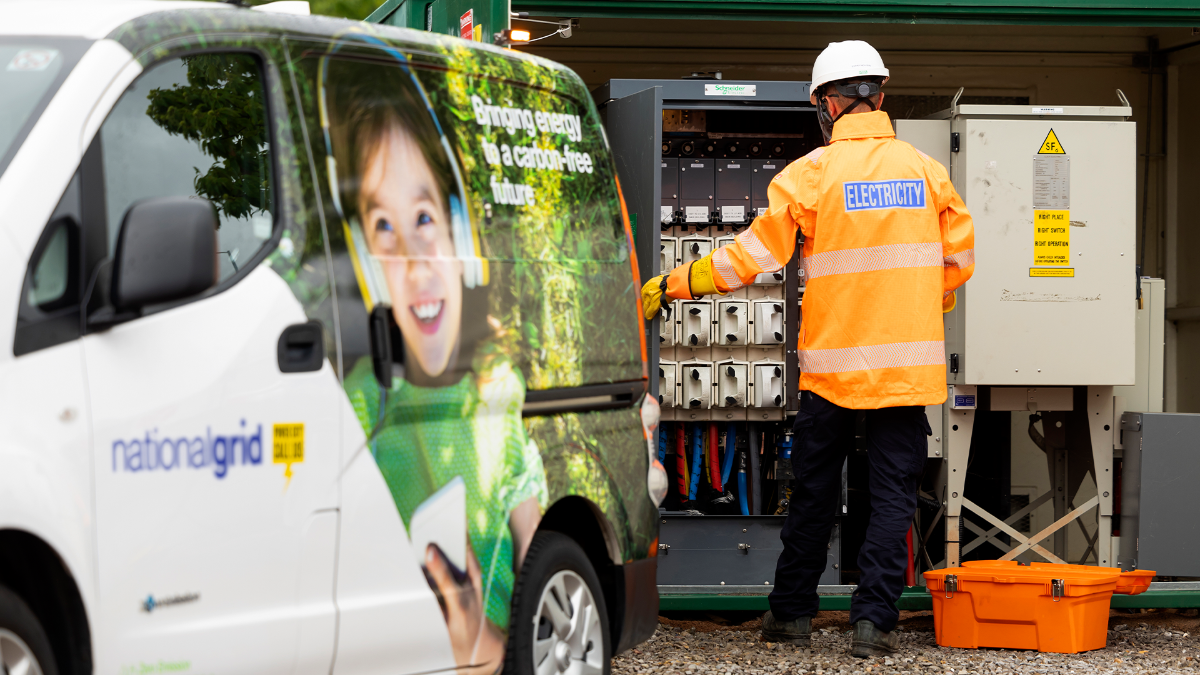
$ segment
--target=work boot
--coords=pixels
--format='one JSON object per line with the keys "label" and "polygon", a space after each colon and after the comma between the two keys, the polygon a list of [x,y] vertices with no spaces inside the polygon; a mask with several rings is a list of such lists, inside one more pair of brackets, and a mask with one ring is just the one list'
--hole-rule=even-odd
{"label": "work boot", "polygon": [[777,620],[769,609],[762,618],[762,637],[769,642],[782,642],[794,644],[801,647],[811,647],[811,625],[812,617],[806,616],[785,622]]}
{"label": "work boot", "polygon": [[[883,632],[876,627],[873,622],[864,619],[855,623],[851,651],[852,656],[860,658],[887,656],[895,652],[899,647],[899,639],[895,632]],[[764,633],[766,623],[764,618]]]}

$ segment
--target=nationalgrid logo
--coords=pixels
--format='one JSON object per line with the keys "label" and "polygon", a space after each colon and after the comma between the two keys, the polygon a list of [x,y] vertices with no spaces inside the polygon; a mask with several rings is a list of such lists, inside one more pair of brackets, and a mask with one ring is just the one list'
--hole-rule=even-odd
{"label": "nationalgrid logo", "polygon": [[199,470],[210,468],[218,479],[223,479],[234,465],[260,465],[263,459],[263,427],[259,423],[253,433],[249,433],[245,420],[241,420],[241,433],[214,436],[209,426],[204,436],[159,437],[157,428],[147,431],[143,437],[124,440],[114,440],[112,444],[112,471],[131,473],[184,470]]}

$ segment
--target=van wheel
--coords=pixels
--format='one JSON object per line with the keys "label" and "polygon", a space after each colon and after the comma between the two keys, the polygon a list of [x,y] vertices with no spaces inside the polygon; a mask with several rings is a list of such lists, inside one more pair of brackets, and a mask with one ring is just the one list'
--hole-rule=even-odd
{"label": "van wheel", "polygon": [[0,673],[23,673],[27,675],[57,675],[58,673],[48,637],[37,618],[27,604],[17,595],[5,587],[0,586]]}
{"label": "van wheel", "polygon": [[609,675],[611,648],[607,613],[598,577],[584,552],[574,540],[558,532],[538,532],[533,539],[514,591],[511,628],[504,672],[508,675]]}

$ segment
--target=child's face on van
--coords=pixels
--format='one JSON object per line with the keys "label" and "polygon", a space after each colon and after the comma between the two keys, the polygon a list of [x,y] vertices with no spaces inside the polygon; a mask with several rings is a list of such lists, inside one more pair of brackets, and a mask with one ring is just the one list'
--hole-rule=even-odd
{"label": "child's face on van", "polygon": [[451,234],[449,213],[434,176],[419,147],[408,132],[393,127],[367,155],[359,195],[359,211],[363,216],[363,226],[371,253],[380,258],[393,302],[393,313],[404,338],[407,358],[416,358],[426,373],[436,377],[446,370],[458,340],[461,322],[463,267],[455,252]]}

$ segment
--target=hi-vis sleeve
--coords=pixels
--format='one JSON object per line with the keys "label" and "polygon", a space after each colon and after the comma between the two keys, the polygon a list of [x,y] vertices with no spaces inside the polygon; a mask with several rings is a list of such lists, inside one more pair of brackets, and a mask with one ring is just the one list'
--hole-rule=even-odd
{"label": "hi-vis sleeve", "polygon": [[712,258],[717,289],[724,293],[733,291],[753,282],[757,275],[777,271],[792,258],[796,242],[796,230],[801,229],[809,237],[814,224],[817,195],[817,173],[816,162],[824,148],[822,147],[808,156],[795,161],[774,177],[768,188],[769,208],[765,214],[755,219],[750,228],[737,235],[734,242],[714,251]]}
{"label": "hi-vis sleeve", "polygon": [[932,167],[930,174],[930,182],[934,190],[934,199],[938,209],[942,243],[944,278],[943,298],[947,297],[968,280],[973,274],[975,261],[973,220],[963,201],[955,189],[942,165],[932,160],[928,160]]}

